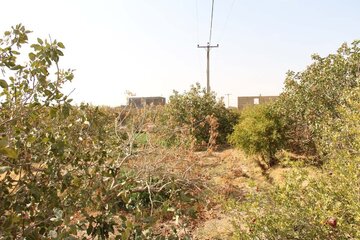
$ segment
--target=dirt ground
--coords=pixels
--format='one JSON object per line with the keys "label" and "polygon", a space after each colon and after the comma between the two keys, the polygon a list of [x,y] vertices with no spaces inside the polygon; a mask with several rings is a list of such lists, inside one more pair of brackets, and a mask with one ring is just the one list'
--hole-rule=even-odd
{"label": "dirt ground", "polygon": [[[234,231],[233,224],[234,219],[232,215],[231,208],[227,205],[236,204],[243,200],[247,193],[268,187],[270,184],[283,181],[282,176],[288,169],[279,167],[273,169],[269,172],[263,170],[255,160],[251,157],[247,157],[244,153],[239,150],[233,149],[225,149],[225,150],[213,152],[196,152],[192,163],[188,162],[186,171],[189,171],[189,174],[196,175],[201,179],[205,179],[209,189],[210,197],[209,203],[201,218],[201,221],[195,224],[195,228],[191,229],[192,239],[201,240],[231,239]],[[183,167],[177,171],[184,171]]]}
{"label": "dirt ground", "polygon": [[193,232],[193,239],[231,239],[234,230],[232,224],[233,218],[231,212],[226,206],[229,201],[241,201],[247,193],[263,188],[269,185],[271,180],[267,174],[264,174],[264,171],[254,160],[247,157],[240,151],[233,149],[228,149],[218,152],[214,152],[210,154],[205,152],[197,153],[200,159],[197,165],[201,170],[201,174],[208,180],[210,188],[213,193],[212,197],[215,204],[206,213],[205,219]]}

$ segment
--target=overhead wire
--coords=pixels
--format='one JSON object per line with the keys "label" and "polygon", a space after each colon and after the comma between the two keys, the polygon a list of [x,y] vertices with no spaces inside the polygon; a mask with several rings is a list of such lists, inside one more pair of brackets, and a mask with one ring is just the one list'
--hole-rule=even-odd
{"label": "overhead wire", "polygon": [[220,33],[219,37],[219,41],[221,41],[225,31],[230,18],[232,13],[232,11],[234,7],[236,0],[233,0],[228,13],[223,27]]}
{"label": "overhead wire", "polygon": [[[196,15],[196,32],[197,42],[199,42],[200,38],[199,23],[200,25],[199,20],[199,13],[198,0],[195,1]],[[201,70],[200,71],[201,67],[200,68],[201,64],[201,59],[200,52],[197,51],[197,62],[198,68],[197,66],[198,72],[198,76],[199,74],[200,78],[202,78],[202,74],[203,74]]]}
{"label": "overhead wire", "polygon": [[212,0],[211,16],[210,26],[209,41],[209,45],[211,45],[212,32],[213,22],[214,5],[214,0]]}
{"label": "overhead wire", "polygon": [[196,0],[196,4],[195,2],[196,8],[196,19],[197,23],[196,24],[197,38],[197,42],[199,42],[199,20],[198,5],[198,0]]}

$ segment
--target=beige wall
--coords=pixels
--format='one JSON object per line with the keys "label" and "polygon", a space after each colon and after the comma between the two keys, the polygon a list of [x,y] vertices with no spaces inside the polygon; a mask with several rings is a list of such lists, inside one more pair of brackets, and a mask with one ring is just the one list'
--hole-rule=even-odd
{"label": "beige wall", "polygon": [[128,105],[131,105],[138,108],[141,108],[147,105],[147,106],[154,105],[154,106],[159,105],[165,105],[166,101],[166,99],[162,97],[130,97],[128,100]]}
{"label": "beige wall", "polygon": [[238,109],[240,109],[240,110],[247,106],[258,104],[265,104],[263,103],[269,102],[274,100],[279,96],[249,96],[245,97],[238,97]]}

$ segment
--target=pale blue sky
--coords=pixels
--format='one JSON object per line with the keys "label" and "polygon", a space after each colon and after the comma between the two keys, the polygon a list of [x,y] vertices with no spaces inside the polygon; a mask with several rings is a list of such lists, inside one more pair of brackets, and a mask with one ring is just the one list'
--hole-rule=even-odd
{"label": "pale blue sky", "polygon": [[[106,105],[119,105],[125,103],[125,91],[130,90],[140,96],[161,96],[168,97],[174,89],[181,92],[188,89],[190,85],[199,82],[204,86],[206,82],[206,55],[205,50],[197,48],[197,44],[205,44],[208,40],[211,0],[104,0],[100,1],[70,0],[57,1],[43,0],[14,0],[1,2],[0,29],[1,33],[17,23],[22,23],[34,32],[31,37],[46,37],[50,34],[52,38],[62,41],[66,47],[65,56],[61,64],[65,68],[72,68],[76,69],[74,82],[67,89],[76,88],[72,96],[77,103],[82,101]],[[356,0],[221,0],[215,0],[213,35],[212,42],[221,46],[211,52],[211,88],[220,97],[230,92],[231,105],[236,105],[236,96],[257,95],[275,95],[281,93],[286,70],[301,70],[311,63],[310,54],[317,53],[324,56],[335,51],[343,43],[359,39],[360,1]]]}

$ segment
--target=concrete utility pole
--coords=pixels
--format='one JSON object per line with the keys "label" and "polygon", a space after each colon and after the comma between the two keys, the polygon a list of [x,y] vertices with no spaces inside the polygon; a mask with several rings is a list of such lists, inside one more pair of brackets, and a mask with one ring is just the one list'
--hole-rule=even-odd
{"label": "concrete utility pole", "polygon": [[201,48],[206,48],[207,54],[207,93],[210,93],[210,50],[211,48],[215,48],[219,47],[219,44],[212,46],[211,46],[209,42],[208,42],[206,46],[201,46],[199,45],[196,47]]}
{"label": "concrete utility pole", "polygon": [[227,97],[227,101],[228,107],[229,109],[229,96],[232,94],[227,93],[229,94],[225,94]]}

